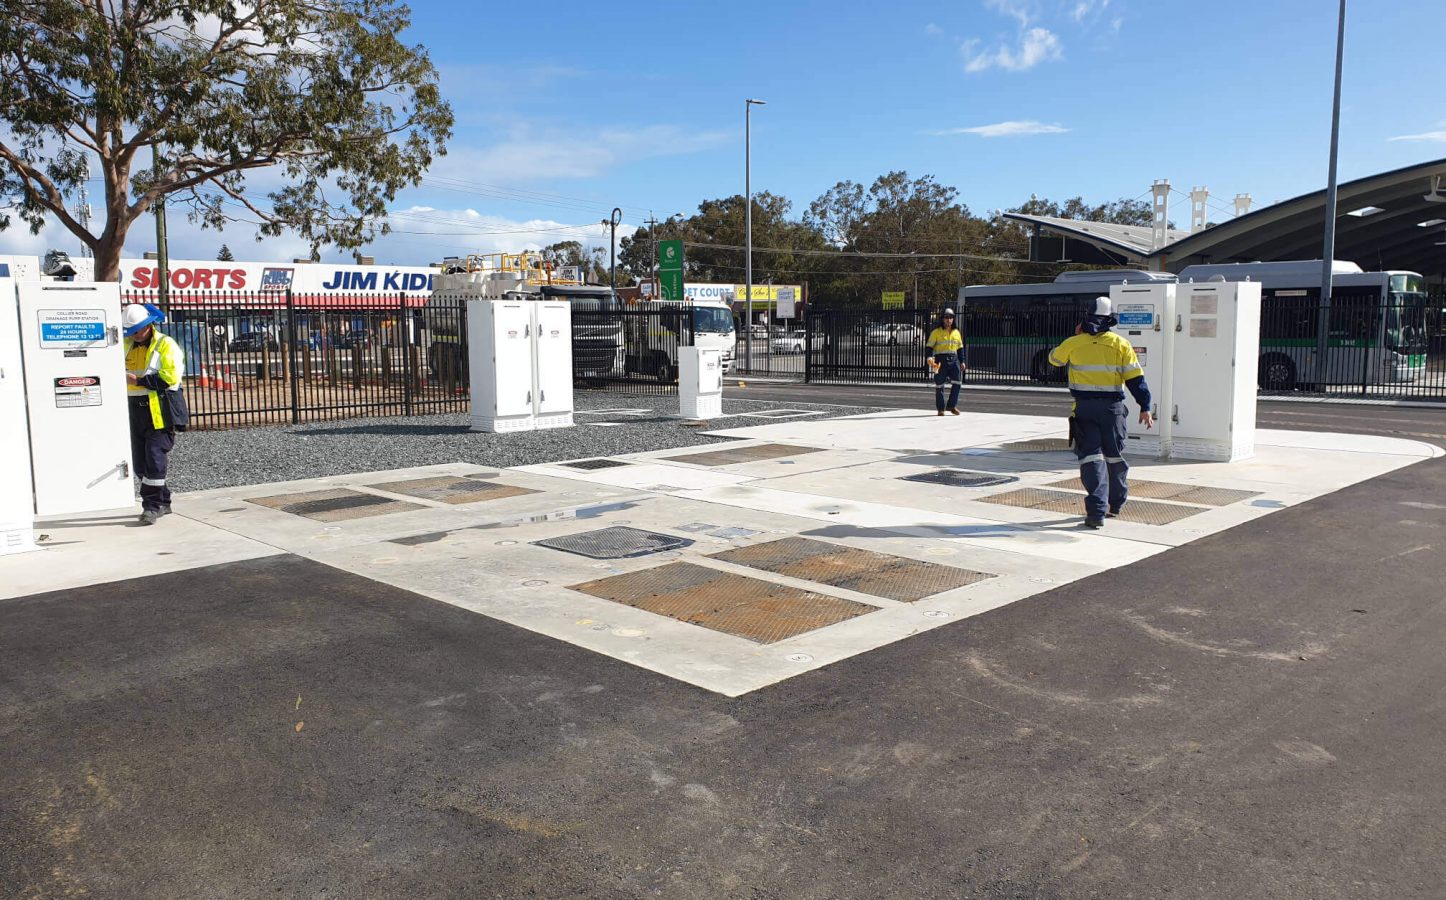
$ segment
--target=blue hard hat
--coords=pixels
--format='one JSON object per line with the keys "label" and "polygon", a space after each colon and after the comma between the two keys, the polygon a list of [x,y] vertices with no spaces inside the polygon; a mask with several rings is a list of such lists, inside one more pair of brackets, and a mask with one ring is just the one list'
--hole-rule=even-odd
{"label": "blue hard hat", "polygon": [[165,315],[157,306],[150,304],[129,304],[122,310],[122,317],[125,336],[130,337],[149,326],[165,322]]}

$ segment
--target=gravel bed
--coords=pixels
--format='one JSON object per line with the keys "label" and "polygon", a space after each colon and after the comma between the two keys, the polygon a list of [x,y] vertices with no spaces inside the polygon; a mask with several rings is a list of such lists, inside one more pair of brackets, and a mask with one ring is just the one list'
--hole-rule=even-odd
{"label": "gravel bed", "polygon": [[[724,399],[724,416],[701,426],[686,426],[677,417],[677,396],[633,396],[599,392],[579,392],[576,397],[577,427],[507,434],[468,432],[469,416],[462,414],[354,419],[300,425],[191,432],[181,435],[170,458],[168,481],[179,492],[460,462],[498,468],[591,457],[608,456],[724,442],[727,438],[707,437],[701,431],[769,424],[769,420],[737,414],[778,409],[819,411],[830,416],[865,414],[869,408]],[[589,410],[625,409],[646,410],[641,415],[589,414]],[[601,427],[589,423],[612,420],[623,424]]]}

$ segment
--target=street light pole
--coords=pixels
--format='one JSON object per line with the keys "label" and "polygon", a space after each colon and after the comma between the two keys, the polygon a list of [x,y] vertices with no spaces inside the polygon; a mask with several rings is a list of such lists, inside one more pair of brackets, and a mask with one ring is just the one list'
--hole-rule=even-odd
{"label": "street light pole", "polygon": [[1337,211],[1337,167],[1346,12],[1346,0],[1339,1],[1338,35],[1336,53],[1333,107],[1326,200],[1320,302],[1315,370],[1316,382],[1323,387],[1325,383],[1323,372],[1327,364],[1330,327],[1330,311],[1332,299],[1332,277]]}
{"label": "street light pole", "polygon": [[751,194],[751,109],[753,105],[766,105],[766,101],[754,99],[745,99],[745,195],[746,199],[745,218],[745,279],[746,301],[746,323],[748,338],[746,346],[746,365],[752,371],[751,351],[752,345],[753,303],[752,268],[752,241],[751,218],[752,207]]}
{"label": "street light pole", "polygon": [[616,229],[621,219],[622,214],[620,208],[613,208],[608,222],[611,228],[610,247],[610,286],[615,294],[616,288],[616,274],[615,270],[616,248]]}

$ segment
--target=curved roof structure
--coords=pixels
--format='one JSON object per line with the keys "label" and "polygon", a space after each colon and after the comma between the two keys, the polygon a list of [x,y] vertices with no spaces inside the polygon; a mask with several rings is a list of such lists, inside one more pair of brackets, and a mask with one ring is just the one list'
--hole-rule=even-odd
{"label": "curved roof structure", "polygon": [[[1266,207],[1192,234],[1172,231],[1170,243],[1158,250],[1150,250],[1150,229],[1010,213],[1006,217],[1075,240],[1085,241],[1130,263],[1175,272],[1193,264],[1320,259],[1323,238],[1325,195],[1324,189]],[[1335,258],[1355,262],[1367,270],[1408,270],[1436,276],[1446,275],[1446,159],[1439,159],[1339,184]]]}

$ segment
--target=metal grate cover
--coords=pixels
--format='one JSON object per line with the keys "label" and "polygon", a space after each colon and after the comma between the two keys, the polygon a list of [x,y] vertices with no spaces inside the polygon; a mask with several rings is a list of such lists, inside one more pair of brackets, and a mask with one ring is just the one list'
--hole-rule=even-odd
{"label": "metal grate cover", "polygon": [[668,461],[681,462],[706,466],[718,466],[767,460],[819,452],[819,448],[815,448],[780,444],[762,444],[748,447],[736,447],[678,456],[666,457]]}
{"label": "metal grate cover", "polygon": [[694,542],[689,539],[671,536],[624,526],[612,526],[607,528],[533,541],[534,545],[541,546],[598,559],[619,559],[636,557],[691,546]]}
{"label": "metal grate cover", "polygon": [[914,602],[933,595],[994,577],[990,574],[801,538],[785,538],[712,554],[710,558],[791,577],[903,602]]}
{"label": "metal grate cover", "polygon": [[536,490],[492,482],[486,482],[451,476],[439,476],[411,480],[373,484],[368,486],[376,489],[454,505],[479,502],[536,493]]}
{"label": "metal grate cover", "polygon": [[938,469],[931,471],[902,477],[897,480],[941,485],[955,487],[974,488],[994,486],[1017,482],[1017,477],[992,473],[955,469]]}
{"label": "metal grate cover", "polygon": [[[1080,515],[1084,514],[1084,495],[1076,493],[1030,488],[982,498],[982,502],[1029,508],[1041,511]],[[1153,525],[1165,525],[1207,511],[1202,507],[1130,499],[1125,505],[1118,519],[1122,521]]]}
{"label": "metal grate cover", "polygon": [[1070,449],[1068,438],[1043,438],[1011,442],[1001,445],[1004,450],[1020,452],[1037,452],[1066,451]]}
{"label": "metal grate cover", "polygon": [[875,608],[864,604],[688,563],[671,563],[663,566],[575,585],[570,589],[766,645],[872,612]]}
{"label": "metal grate cover", "polygon": [[[1137,481],[1132,479],[1129,484],[1130,496],[1153,499],[1167,499],[1172,501],[1210,506],[1223,506],[1259,496],[1260,492],[1195,485],[1148,481]],[[1050,487],[1066,488],[1083,491],[1084,487],[1079,477],[1051,483]]]}
{"label": "metal grate cover", "polygon": [[629,463],[613,459],[603,458],[598,458],[562,463],[561,466],[583,470],[595,470],[618,467],[629,465]]}
{"label": "metal grate cover", "polygon": [[426,508],[420,505],[345,489],[332,489],[264,497],[250,498],[246,502],[323,522],[342,521]]}

